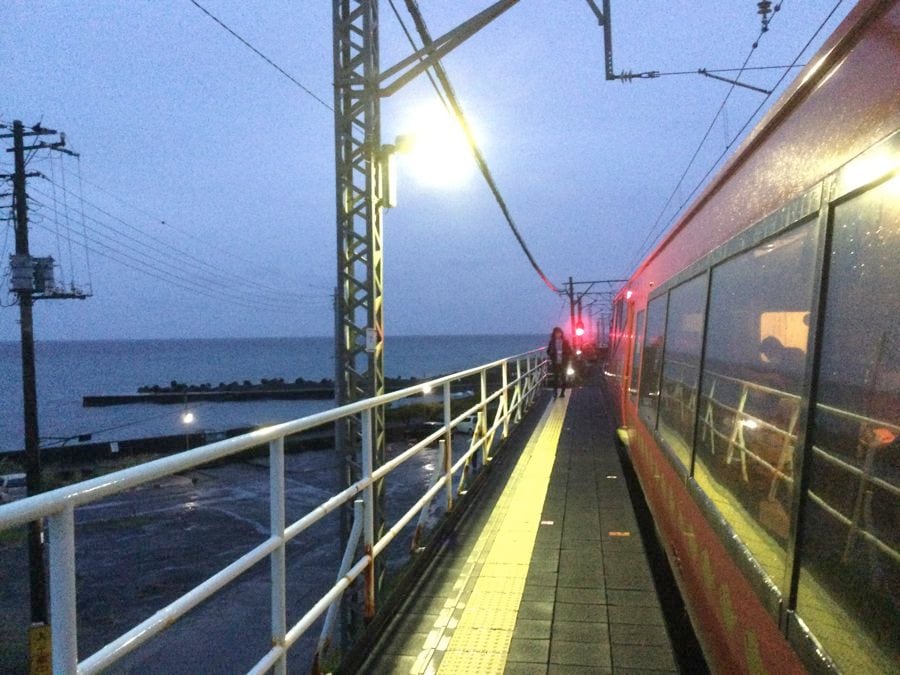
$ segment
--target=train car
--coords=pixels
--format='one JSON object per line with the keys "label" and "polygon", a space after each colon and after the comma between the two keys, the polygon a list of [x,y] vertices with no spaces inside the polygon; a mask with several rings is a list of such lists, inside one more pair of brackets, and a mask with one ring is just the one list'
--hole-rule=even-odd
{"label": "train car", "polygon": [[856,6],[692,206],[637,269],[614,302],[606,380],[615,402],[620,438],[626,444],[702,648],[714,672],[900,673],[900,255],[900,1],[863,0]]}

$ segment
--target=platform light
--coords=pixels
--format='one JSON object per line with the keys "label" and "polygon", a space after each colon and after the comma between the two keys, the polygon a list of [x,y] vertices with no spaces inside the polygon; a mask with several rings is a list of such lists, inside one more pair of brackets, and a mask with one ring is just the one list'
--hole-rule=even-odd
{"label": "platform light", "polygon": [[[454,188],[464,184],[473,176],[475,166],[470,144],[458,119],[438,104],[428,104],[414,109],[401,128],[411,130],[410,135],[403,137],[406,142],[404,150],[409,156],[417,180],[426,185],[441,188]],[[471,130],[471,122],[467,122]]]}

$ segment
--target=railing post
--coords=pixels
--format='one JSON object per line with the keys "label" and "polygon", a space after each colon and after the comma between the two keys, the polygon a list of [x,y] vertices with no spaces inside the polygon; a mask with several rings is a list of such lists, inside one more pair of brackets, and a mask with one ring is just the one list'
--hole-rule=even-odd
{"label": "railing post", "polygon": [[443,405],[445,433],[445,439],[443,451],[443,467],[446,479],[446,509],[448,512],[452,509],[453,503],[452,464],[452,431],[450,428],[452,418],[451,395],[451,386],[449,382],[443,384]]}
{"label": "railing post", "polygon": [[54,673],[76,673],[78,663],[76,586],[74,508],[70,505],[66,505],[63,510],[48,518],[49,534],[50,591],[51,611],[51,639]]}
{"label": "railing post", "polygon": [[[280,538],[282,543],[270,554],[271,582],[271,632],[272,644],[276,646],[284,646],[285,636],[287,628],[286,611],[286,562],[284,537],[285,529],[285,478],[284,455],[284,437],[270,441],[269,446],[270,509],[270,536]],[[278,675],[286,675],[286,653],[277,660],[274,671]]]}
{"label": "railing post", "polygon": [[535,386],[535,374],[532,369],[532,356],[527,354],[526,359],[526,406],[530,407],[533,401]]}
{"label": "railing post", "polygon": [[488,459],[487,424],[487,406],[486,402],[487,398],[487,370],[483,368],[480,372],[481,413],[480,417],[481,435],[485,440],[481,447],[482,461],[482,467],[486,464]]}
{"label": "railing post", "polygon": [[522,396],[522,386],[521,379],[522,375],[521,370],[521,359],[517,358],[516,361],[516,382],[515,389],[516,411],[516,423],[520,422],[522,418],[522,407],[523,403]]}
{"label": "railing post", "polygon": [[[358,499],[353,502],[353,522],[337,575],[337,581],[341,580],[348,572],[354,561],[354,556],[357,550],[363,524],[364,505],[362,500]],[[334,626],[340,606],[341,598],[339,597],[330,605],[325,618],[317,647],[317,651],[314,658],[313,673],[317,674],[321,672],[321,661],[331,643]]]}
{"label": "railing post", "polygon": [[509,432],[509,419],[510,415],[509,408],[508,385],[508,362],[504,359],[502,366],[502,386],[501,403],[503,410],[503,425],[502,438],[504,439],[508,438]]}
{"label": "railing post", "polygon": [[[371,558],[365,572],[364,619],[368,621],[375,616],[375,584],[376,578],[374,552],[374,513],[375,509],[374,498],[374,485],[370,483],[363,491],[364,513],[364,544],[365,554]],[[371,481],[373,470],[373,418],[372,409],[366,409],[361,413],[362,423],[361,473],[364,480]]]}

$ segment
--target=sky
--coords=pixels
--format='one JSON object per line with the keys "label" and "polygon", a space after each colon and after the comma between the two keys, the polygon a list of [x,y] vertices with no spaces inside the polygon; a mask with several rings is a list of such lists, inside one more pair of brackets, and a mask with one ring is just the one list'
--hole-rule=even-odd
{"label": "sky", "polygon": [[[63,131],[77,159],[37,151],[27,167],[46,176],[29,179],[32,255],[56,257],[62,281],[93,291],[87,300],[41,300],[34,309],[38,340],[331,335],[333,330],[332,293],[336,282],[333,91],[331,2],[197,0],[321,100],[316,99],[269,65],[187,0],[7,0],[0,15],[0,124],[21,121]],[[602,30],[583,0],[524,0],[445,58],[443,63],[516,224],[537,262],[554,283],[628,277],[643,249],[672,219],[766,96],[691,73],[625,83],[604,81]],[[474,163],[454,186],[433,186],[410,160],[398,158],[398,205],[386,212],[384,224],[385,332],[389,335],[545,333],[568,314],[568,304],[545,286],[522,253]],[[755,0],[628,1],[612,0],[614,71],[686,71],[741,67],[760,31]],[[749,67],[805,63],[854,3],[784,1],[750,58]],[[406,133],[437,100],[427,80],[421,77],[381,104],[383,143]],[[488,6],[489,0],[418,0],[433,37],[441,35]],[[388,2],[381,0],[381,65],[385,69],[411,52]],[[18,313],[4,282],[0,290],[0,340],[18,340]],[[741,80],[766,89],[775,86],[785,70],[743,72]],[[4,275],[13,246],[12,224],[3,219],[0,242]],[[807,51],[801,50],[837,4],[837,9]],[[0,173],[12,172],[11,153],[2,152]],[[788,74],[754,121],[794,78]],[[3,218],[9,217],[9,196],[0,197]],[[394,0],[410,27],[402,0]]]}

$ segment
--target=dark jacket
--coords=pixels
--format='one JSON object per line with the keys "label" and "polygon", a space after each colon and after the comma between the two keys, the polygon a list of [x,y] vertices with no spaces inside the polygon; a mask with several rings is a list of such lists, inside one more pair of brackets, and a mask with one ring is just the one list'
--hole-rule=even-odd
{"label": "dark jacket", "polygon": [[[570,362],[572,354],[571,347],[568,341],[564,337],[562,340],[562,366],[566,366]],[[555,340],[551,337],[547,349],[547,353],[551,362],[551,366],[554,367],[557,365]]]}

